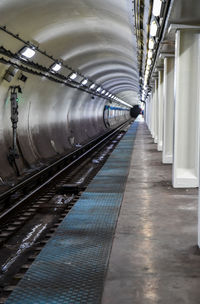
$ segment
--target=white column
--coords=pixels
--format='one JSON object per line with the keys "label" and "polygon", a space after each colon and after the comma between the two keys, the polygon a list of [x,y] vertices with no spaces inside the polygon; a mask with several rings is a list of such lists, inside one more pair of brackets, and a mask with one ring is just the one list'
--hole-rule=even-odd
{"label": "white column", "polygon": [[151,98],[149,97],[148,105],[148,109],[149,113],[148,116],[148,127],[150,131],[151,123],[151,104],[152,106],[151,102]]}
{"label": "white column", "polygon": [[198,206],[198,246],[200,249],[200,189],[199,191]]}
{"label": "white column", "polygon": [[154,137],[154,89],[152,89],[151,100],[151,108],[150,123],[150,131],[153,139]]}
{"label": "white column", "polygon": [[200,63],[199,58],[200,51],[199,36],[198,32],[193,30],[177,30],[176,34],[175,61],[175,112],[174,135],[174,152],[173,175],[173,186],[177,188],[180,187],[198,187],[199,181],[199,112],[199,81],[200,77],[199,68]]}
{"label": "white column", "polygon": [[155,85],[154,100],[154,143],[158,143],[158,79],[155,79]]}
{"label": "white column", "polygon": [[152,93],[149,97],[147,104],[148,110],[148,127],[151,134],[151,123],[152,109]]}
{"label": "white column", "polygon": [[145,107],[145,121],[149,129],[149,124],[150,110],[150,101],[148,100],[146,100]]}
{"label": "white column", "polygon": [[162,151],[163,147],[163,70],[159,70],[158,75],[158,140],[157,149],[158,151]]}
{"label": "white column", "polygon": [[145,104],[145,114],[144,118],[145,116],[145,121],[148,127],[148,106],[149,105]]}
{"label": "white column", "polygon": [[172,164],[173,158],[173,128],[174,120],[173,122],[174,116],[174,58],[172,57],[165,57],[164,60],[164,78],[163,93],[164,113],[163,138],[163,145],[162,162],[165,164]]}
{"label": "white column", "polygon": [[152,98],[152,92],[149,98],[149,109],[150,107],[149,114],[149,130],[152,134],[152,111],[153,111],[152,107],[153,103]]}

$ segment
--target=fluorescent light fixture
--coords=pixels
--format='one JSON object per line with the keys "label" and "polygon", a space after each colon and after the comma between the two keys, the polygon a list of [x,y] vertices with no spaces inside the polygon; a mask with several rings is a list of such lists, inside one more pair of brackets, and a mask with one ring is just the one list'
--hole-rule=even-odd
{"label": "fluorescent light fixture", "polygon": [[85,80],[82,80],[81,84],[84,85],[86,85],[88,83],[88,79],[83,79]]}
{"label": "fluorescent light fixture", "polygon": [[93,84],[90,86],[90,89],[94,89],[96,86],[97,85]]}
{"label": "fluorescent light fixture", "polygon": [[101,93],[101,94],[105,94],[106,91],[104,89]]}
{"label": "fluorescent light fixture", "polygon": [[35,54],[35,50],[31,49],[33,48],[28,47],[24,47],[20,52],[21,55],[29,59],[33,57]]}
{"label": "fluorescent light fixture", "polygon": [[109,97],[113,96],[111,95],[113,94],[109,94]]}
{"label": "fluorescent light fixture", "polygon": [[108,92],[104,95],[107,96],[109,95],[109,92]]}
{"label": "fluorescent light fixture", "polygon": [[150,66],[152,62],[152,60],[150,59],[147,60],[147,65],[149,65]]}
{"label": "fluorescent light fixture", "polygon": [[101,91],[101,87],[98,87],[96,91],[99,92]]}
{"label": "fluorescent light fixture", "polygon": [[58,72],[61,68],[62,67],[61,64],[57,63],[55,63],[50,67],[54,72]]}
{"label": "fluorescent light fixture", "polygon": [[68,77],[72,80],[76,79],[78,75],[76,75],[78,74],[74,72]]}
{"label": "fluorescent light fixture", "polygon": [[150,38],[149,41],[149,48],[151,51],[154,47],[154,45],[155,43],[153,38]]}
{"label": "fluorescent light fixture", "polygon": [[150,35],[154,37],[156,36],[158,28],[157,22],[154,20],[153,20],[150,27]]}
{"label": "fluorescent light fixture", "polygon": [[156,17],[160,16],[161,9],[162,5],[162,0],[154,0],[153,3],[153,10],[152,11],[154,16]]}
{"label": "fluorescent light fixture", "polygon": [[148,58],[150,58],[151,59],[153,55],[153,51],[152,50],[148,50]]}

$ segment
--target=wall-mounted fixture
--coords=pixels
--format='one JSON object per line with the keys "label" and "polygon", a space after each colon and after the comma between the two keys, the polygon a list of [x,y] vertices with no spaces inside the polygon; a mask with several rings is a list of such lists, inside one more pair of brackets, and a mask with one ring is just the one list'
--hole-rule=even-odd
{"label": "wall-mounted fixture", "polygon": [[91,84],[90,89],[93,89],[91,90],[95,89],[96,85],[95,84]]}
{"label": "wall-mounted fixture", "polygon": [[152,11],[154,16],[156,17],[160,16],[162,4],[162,0],[154,0],[153,5],[153,10]]}
{"label": "wall-mounted fixture", "polygon": [[149,59],[151,59],[153,55],[153,51],[152,50],[148,50],[148,55],[147,55]]}
{"label": "wall-mounted fixture", "polygon": [[29,59],[33,57],[35,54],[36,53],[34,49],[30,47],[24,46],[26,47],[24,47],[19,51],[20,55],[24,57]]}
{"label": "wall-mounted fixture", "polygon": [[54,72],[58,72],[62,67],[61,63],[53,63],[55,64],[51,65],[50,69],[54,71]]}
{"label": "wall-mounted fixture", "polygon": [[149,48],[150,50],[154,49],[155,42],[153,38],[150,38],[149,41]]}
{"label": "wall-mounted fixture", "polygon": [[153,37],[155,37],[157,33],[158,29],[158,25],[159,26],[157,21],[155,19],[151,22],[150,29],[150,35]]}
{"label": "wall-mounted fixture", "polygon": [[75,80],[77,77],[78,76],[77,73],[73,73],[68,77],[72,80]]}
{"label": "wall-mounted fixture", "polygon": [[96,91],[96,92],[100,92],[101,91],[101,87],[98,87]]}
{"label": "wall-mounted fixture", "polygon": [[85,86],[88,82],[88,79],[83,79],[81,83],[81,84]]}
{"label": "wall-mounted fixture", "polygon": [[152,60],[150,59],[147,60],[147,65],[150,66],[152,62]]}

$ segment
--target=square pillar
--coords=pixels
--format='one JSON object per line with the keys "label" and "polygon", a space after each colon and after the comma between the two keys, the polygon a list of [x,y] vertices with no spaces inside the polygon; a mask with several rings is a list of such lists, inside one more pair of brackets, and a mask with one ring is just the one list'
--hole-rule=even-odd
{"label": "square pillar", "polygon": [[152,132],[152,118],[151,120],[152,116],[152,93],[150,97],[149,96],[148,107],[148,113],[149,111],[148,118],[148,127],[151,134]]}
{"label": "square pillar", "polygon": [[164,102],[163,109],[164,110],[163,117],[163,123],[164,121],[163,130],[163,145],[162,162],[165,164],[172,164],[173,160],[173,136],[174,114],[174,57],[165,57],[164,60],[164,73],[163,94],[163,104]]}
{"label": "square pillar", "polygon": [[200,48],[198,30],[177,30],[175,38],[176,42],[175,53],[175,109],[174,132],[174,151],[173,174],[172,180],[174,188],[194,187],[198,187],[199,183],[199,81],[200,77],[199,68],[200,64],[199,60]]}
{"label": "square pillar", "polygon": [[154,99],[154,143],[158,144],[158,79],[155,79],[155,84]]}
{"label": "square pillar", "polygon": [[150,131],[151,127],[151,113],[152,109],[151,108],[152,104],[151,97],[149,97],[148,104],[148,127]]}
{"label": "square pillar", "polygon": [[145,106],[145,121],[149,129],[150,114],[150,101],[148,101],[150,100],[146,101]]}
{"label": "square pillar", "polygon": [[163,147],[163,70],[159,70],[158,73],[158,140],[157,149],[158,151],[162,151]]}
{"label": "square pillar", "polygon": [[152,90],[151,99],[151,106],[150,121],[150,131],[153,139],[154,137],[154,96],[155,92],[154,94],[154,89]]}
{"label": "square pillar", "polygon": [[199,191],[198,205],[198,246],[200,249],[200,193]]}

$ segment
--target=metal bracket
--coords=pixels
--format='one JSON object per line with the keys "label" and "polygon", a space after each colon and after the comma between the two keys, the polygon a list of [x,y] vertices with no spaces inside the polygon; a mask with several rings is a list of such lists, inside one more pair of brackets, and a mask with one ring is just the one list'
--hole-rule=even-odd
{"label": "metal bracket", "polygon": [[18,102],[17,91],[20,93],[22,93],[21,88],[20,86],[12,86],[10,87],[11,93],[11,98],[10,96],[11,106],[11,117],[10,117],[12,124],[13,135],[12,142],[12,147],[9,148],[8,159],[9,162],[11,166],[15,168],[17,174],[19,177],[19,170],[16,163],[16,159],[20,158],[19,157],[19,155],[17,147],[17,132],[18,114]]}

